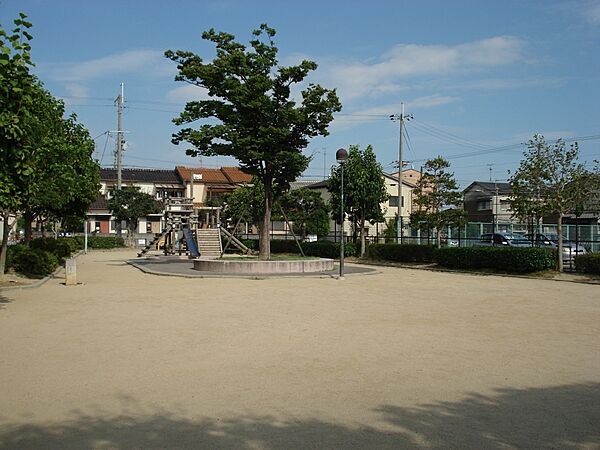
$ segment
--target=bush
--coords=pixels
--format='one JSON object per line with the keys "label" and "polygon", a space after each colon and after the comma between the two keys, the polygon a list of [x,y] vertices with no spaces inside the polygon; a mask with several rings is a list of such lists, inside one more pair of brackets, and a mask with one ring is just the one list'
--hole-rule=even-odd
{"label": "bush", "polygon": [[575,257],[575,264],[576,270],[580,272],[600,275],[600,253],[588,253],[583,255],[579,255]]}
{"label": "bush", "polygon": [[259,246],[258,244],[258,240],[254,239],[240,239],[241,242],[247,247],[252,250],[258,250]]}
{"label": "bush", "polygon": [[273,253],[301,253],[295,240],[291,239],[292,240],[285,240],[273,239],[270,241],[271,251]]}
{"label": "bush", "polygon": [[433,262],[436,249],[432,246],[427,245],[409,244],[402,244],[389,243],[385,244],[372,244],[367,247],[367,257],[380,260],[400,262]]}
{"label": "bush", "polygon": [[30,242],[30,248],[33,249],[43,250],[53,254],[57,257],[58,260],[62,262],[66,258],[70,256],[72,251],[71,249],[71,245],[62,239],[59,239],[44,237],[40,238],[34,239]]}
{"label": "bush", "polygon": [[510,273],[528,273],[552,269],[556,264],[556,256],[552,250],[540,248],[519,248],[511,247],[507,248],[493,247],[472,247],[456,248],[448,247],[435,250],[435,261],[441,266],[453,269],[490,269]]}
{"label": "bush", "polygon": [[11,265],[15,271],[23,274],[29,276],[37,277],[49,275],[58,267],[59,263],[57,256],[47,251],[23,246],[21,248],[13,252],[11,259]]}
{"label": "bush", "polygon": [[[95,236],[91,235],[93,236],[88,236],[88,249],[105,249],[120,248],[125,247],[125,243],[123,237],[109,236]],[[64,238],[61,240],[67,241],[70,246],[76,250],[80,250],[84,249],[84,236],[77,236],[70,238]]]}
{"label": "bush", "polygon": [[11,245],[7,247],[7,252],[5,266],[5,272],[8,272],[9,268],[14,268],[14,259],[17,254],[24,251],[28,251],[28,247],[22,244],[17,244],[15,245]]}
{"label": "bush", "polygon": [[83,238],[75,237],[66,237],[64,238],[60,238],[60,240],[66,243],[70,248],[72,253],[82,250],[83,250],[84,246]]}
{"label": "bush", "polygon": [[[315,256],[325,258],[339,259],[340,255],[340,243],[329,241],[317,241],[315,242],[306,242],[302,243],[302,247],[306,256]],[[358,253],[357,247],[354,243],[350,242],[344,244],[344,257],[356,256]]]}

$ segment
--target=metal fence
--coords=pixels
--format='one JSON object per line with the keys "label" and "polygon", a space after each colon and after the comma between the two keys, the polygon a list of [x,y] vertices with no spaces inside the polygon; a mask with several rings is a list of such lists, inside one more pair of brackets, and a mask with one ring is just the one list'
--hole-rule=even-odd
{"label": "metal fence", "polygon": [[[488,223],[471,222],[461,227],[449,227],[442,232],[442,244],[463,247],[472,246],[483,234],[497,232],[507,232],[517,234],[526,234],[532,230],[525,224],[503,223],[494,224]],[[574,243],[581,245],[589,252],[600,252],[600,225],[563,225],[563,236]],[[407,227],[403,229],[402,243],[406,243],[426,245],[436,243],[437,238],[433,231],[411,229]],[[536,232],[543,233],[557,233],[557,224],[540,224],[535,227]],[[369,236],[369,242],[383,243],[387,240],[379,236]],[[387,239],[388,242],[395,242],[395,239]]]}

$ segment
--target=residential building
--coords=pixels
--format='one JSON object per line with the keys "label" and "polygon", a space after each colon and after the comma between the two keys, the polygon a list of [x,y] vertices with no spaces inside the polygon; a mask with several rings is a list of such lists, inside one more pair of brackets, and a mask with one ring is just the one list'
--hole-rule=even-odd
{"label": "residential building", "polygon": [[[398,178],[395,176],[384,174],[384,179],[389,199],[380,205],[384,212],[384,222],[373,224],[368,223],[364,225],[367,230],[367,235],[373,236],[377,236],[384,231],[389,220],[394,219],[397,215],[399,210],[398,205]],[[405,229],[407,228],[410,215],[413,209],[413,190],[416,188],[414,183],[403,178],[402,183],[402,201],[400,210],[403,224]],[[325,202],[329,202],[331,196],[327,188],[327,180],[315,183],[305,187],[319,192],[323,198]],[[332,220],[331,229],[334,234],[339,234],[338,226],[336,222]],[[351,233],[351,224],[347,221],[344,225],[344,231],[347,235]]]}
{"label": "residential building", "polygon": [[467,213],[469,222],[475,222],[499,224],[518,223],[517,219],[512,218],[512,212],[510,206],[509,197],[512,192],[510,184],[506,182],[493,182],[473,181],[467,188],[463,190],[464,200],[464,208]]}

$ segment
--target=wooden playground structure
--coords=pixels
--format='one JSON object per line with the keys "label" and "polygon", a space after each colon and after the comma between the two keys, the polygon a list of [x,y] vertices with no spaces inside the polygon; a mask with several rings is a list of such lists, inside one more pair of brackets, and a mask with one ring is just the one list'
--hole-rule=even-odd
{"label": "wooden playground structure", "polygon": [[[221,226],[220,219],[221,207],[194,207],[193,198],[167,198],[165,202],[164,219],[164,228],[162,232],[155,235],[154,239],[150,242],[138,253],[138,257],[144,256],[153,248],[160,248],[164,256],[175,255],[187,255],[194,258],[199,257],[221,257],[230,245],[236,248],[244,254],[248,254],[252,251],[225,228]],[[222,238],[226,238],[226,244],[223,248]]]}

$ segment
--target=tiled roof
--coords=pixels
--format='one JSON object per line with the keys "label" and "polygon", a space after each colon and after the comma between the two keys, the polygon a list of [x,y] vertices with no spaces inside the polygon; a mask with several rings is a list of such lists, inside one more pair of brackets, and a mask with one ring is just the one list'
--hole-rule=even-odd
{"label": "tiled roof", "polygon": [[191,179],[191,174],[202,176],[201,180],[196,181],[207,184],[217,183],[218,184],[235,184],[250,183],[252,180],[252,176],[245,173],[236,167],[223,167],[219,169],[211,168],[190,168],[182,166],[177,166],[176,170],[179,176],[183,181],[187,182]]}
{"label": "tiled roof", "polygon": [[318,182],[315,180],[299,180],[301,181],[296,181],[290,182],[290,190],[294,190],[298,189],[305,188],[314,184]]}
{"label": "tiled roof", "polygon": [[99,195],[90,205],[88,209],[89,210],[108,210],[108,206],[106,197],[103,195]]}
{"label": "tiled roof", "polygon": [[481,189],[482,191],[486,191],[490,194],[495,194],[497,188],[499,195],[507,195],[512,193],[512,189],[510,183],[504,182],[494,182],[474,181],[462,192],[471,191],[477,188]]}
{"label": "tiled roof", "polygon": [[[122,169],[121,176],[123,182],[137,182],[160,183],[180,184],[181,182],[175,170],[165,169],[137,169],[125,168],[127,169]],[[100,168],[100,177],[102,181],[116,181],[117,177],[116,169],[112,168]]]}

